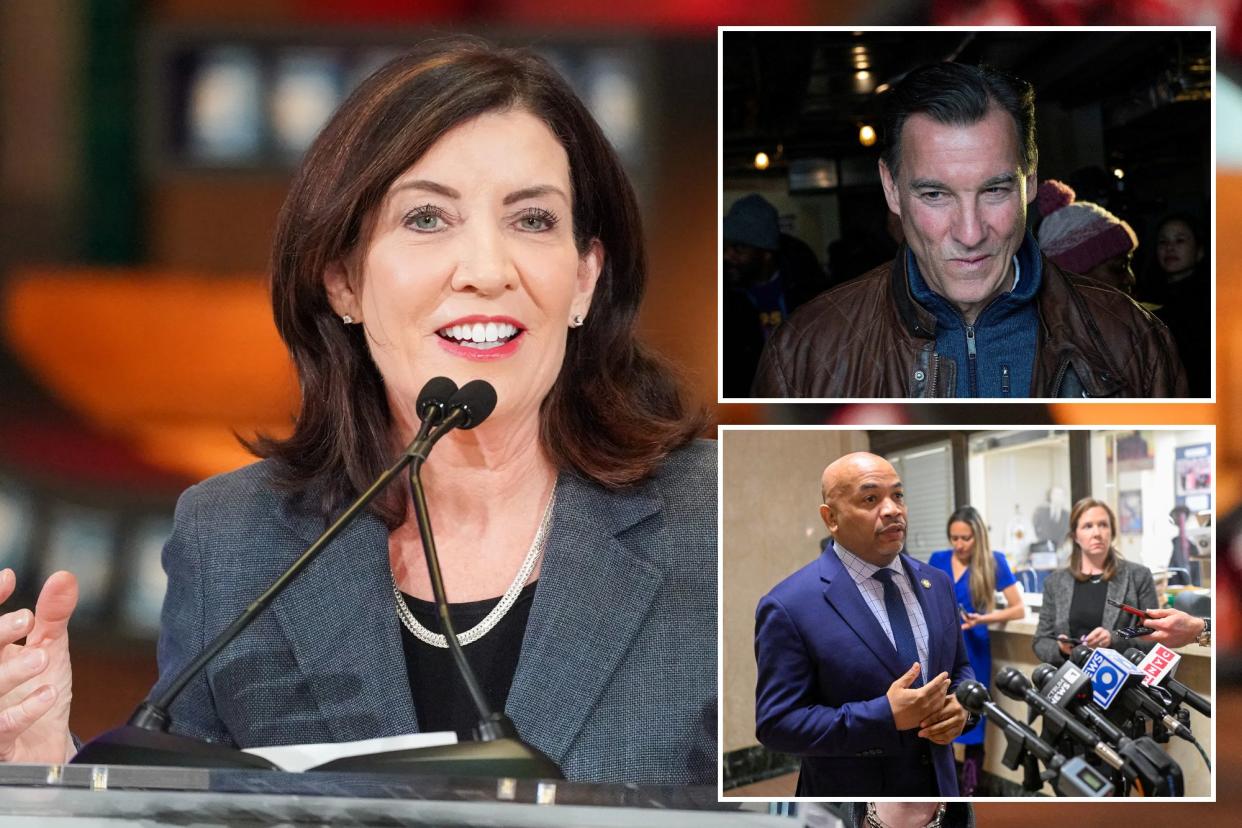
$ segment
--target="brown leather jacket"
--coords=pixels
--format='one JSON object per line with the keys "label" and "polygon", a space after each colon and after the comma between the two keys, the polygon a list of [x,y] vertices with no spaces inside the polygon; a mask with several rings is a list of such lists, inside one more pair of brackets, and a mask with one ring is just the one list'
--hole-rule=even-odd
{"label": "brown leather jacket", "polygon": [[[953,360],[935,352],[935,317],[912,298],[905,270],[906,255],[904,246],[891,264],[885,264],[806,303],[776,330],[764,349],[750,395],[765,398],[910,398],[951,397],[955,395],[957,367]],[[1186,397],[1186,376],[1166,326],[1124,294],[1099,282],[1063,271],[1044,257],[1042,283],[1036,298],[1040,327],[1031,390],[1031,398],[1131,397],[1144,398]]]}

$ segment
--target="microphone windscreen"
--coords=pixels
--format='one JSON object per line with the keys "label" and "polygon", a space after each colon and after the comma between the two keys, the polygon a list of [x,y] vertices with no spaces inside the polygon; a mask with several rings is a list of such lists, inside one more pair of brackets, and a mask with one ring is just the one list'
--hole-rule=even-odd
{"label": "microphone windscreen", "polygon": [[1020,699],[1031,686],[1029,680],[1015,668],[1011,666],[1007,666],[999,671],[995,680],[996,685],[1013,697]]}
{"label": "microphone windscreen", "polygon": [[466,419],[459,427],[465,429],[471,429],[483,422],[493,411],[497,403],[497,397],[494,387],[489,383],[483,380],[472,380],[461,387],[449,402],[450,408],[462,408],[467,415]]}
{"label": "microphone windscreen", "polygon": [[1031,678],[1034,684],[1041,692],[1048,683],[1057,672],[1057,668],[1050,664],[1042,663],[1032,671]]}
{"label": "microphone windscreen", "polygon": [[1069,658],[1072,662],[1079,667],[1083,666],[1090,657],[1093,651],[1091,648],[1084,645],[1078,645],[1073,648]]}
{"label": "microphone windscreen", "polygon": [[428,408],[433,405],[443,408],[458,391],[458,386],[452,379],[442,376],[431,378],[423,387],[418,396],[417,403],[417,412],[420,419],[426,419]]}
{"label": "microphone windscreen", "polygon": [[984,706],[991,699],[986,689],[978,681],[966,680],[958,684],[955,695],[959,703],[967,710],[973,713],[979,714],[983,712]]}
{"label": "microphone windscreen", "polygon": [[1124,656],[1130,661],[1136,665],[1143,661],[1147,654],[1137,648],[1131,647],[1125,651]]}

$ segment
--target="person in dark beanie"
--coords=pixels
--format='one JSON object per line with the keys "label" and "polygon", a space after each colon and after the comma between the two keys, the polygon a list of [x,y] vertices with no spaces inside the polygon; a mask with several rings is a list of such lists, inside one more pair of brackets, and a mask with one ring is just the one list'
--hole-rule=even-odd
{"label": "person in dark beanie", "polygon": [[905,242],[893,262],[815,298],[776,331],[766,345],[752,390],[752,396],[820,398],[983,397],[1044,398],[1120,397],[1157,398],[1187,396],[1187,385],[1175,345],[1165,325],[1118,291],[1064,270],[1046,258],[1026,228],[1027,206],[1035,198],[1037,174],[1033,87],[1027,82],[984,67],[945,62],[915,68],[887,94],[879,172],[888,207],[901,218]]}
{"label": "person in dark beanie", "polygon": [[759,194],[751,194],[736,200],[726,214],[723,222],[724,252],[723,336],[724,340],[724,397],[747,395],[756,370],[763,345],[777,327],[798,307],[826,287],[825,277],[814,254],[804,242],[780,231],[778,210]]}
{"label": "person in dark beanie", "polygon": [[1095,279],[1132,295],[1136,279],[1132,267],[1133,254],[1138,245],[1137,236],[1129,224],[1102,207],[1091,202],[1075,201],[1075,192],[1061,181],[1049,180],[1040,185],[1037,197],[1037,205],[1044,216],[1037,233],[1038,243],[1045,256],[1064,271]]}
{"label": "person in dark beanie", "polygon": [[780,248],[779,216],[776,208],[760,195],[752,194],[739,199],[731,206],[724,220],[724,269],[725,283],[728,288],[745,292],[759,315],[759,322],[765,337],[788,315],[783,286],[778,273],[778,255]]}

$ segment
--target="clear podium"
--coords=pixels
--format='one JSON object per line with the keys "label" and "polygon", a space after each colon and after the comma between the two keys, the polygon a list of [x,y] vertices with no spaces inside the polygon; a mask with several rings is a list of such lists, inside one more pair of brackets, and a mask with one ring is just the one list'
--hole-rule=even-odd
{"label": "clear podium", "polygon": [[146,825],[211,825],[488,826],[492,828],[539,826],[682,828],[703,826],[791,828],[798,823],[778,816],[737,810],[737,805],[719,803],[713,786],[655,786],[526,780],[328,772],[289,773],[270,771],[71,765],[0,765],[0,821],[6,828],[139,824]]}

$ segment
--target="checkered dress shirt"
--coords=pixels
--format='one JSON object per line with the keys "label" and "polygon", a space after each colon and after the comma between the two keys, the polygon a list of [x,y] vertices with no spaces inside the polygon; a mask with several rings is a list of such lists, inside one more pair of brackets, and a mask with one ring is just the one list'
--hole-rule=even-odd
{"label": "checkered dress shirt", "polygon": [[[833,546],[839,559],[858,587],[864,601],[885,632],[890,643],[896,650],[896,644],[885,606],[882,583],[873,576],[881,567],[868,563],[839,544]],[[928,674],[928,648],[929,634],[924,614],[900,558],[896,557],[887,568],[895,571],[898,576],[892,580],[898,586],[913,631],[921,667],[921,675],[925,683],[933,677]]]}

